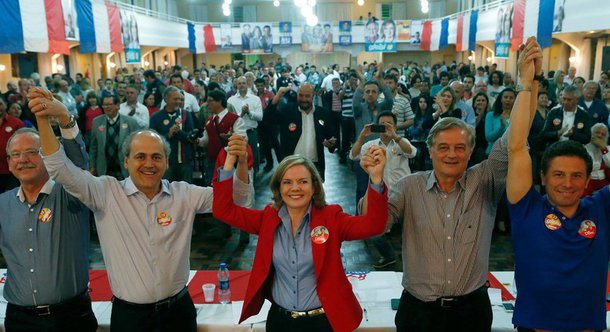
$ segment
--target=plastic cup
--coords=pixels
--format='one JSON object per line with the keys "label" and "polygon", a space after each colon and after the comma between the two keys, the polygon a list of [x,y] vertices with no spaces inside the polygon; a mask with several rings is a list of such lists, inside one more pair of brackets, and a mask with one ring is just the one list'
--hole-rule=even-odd
{"label": "plastic cup", "polygon": [[202,286],[204,295],[204,298],[205,302],[212,302],[214,301],[214,297],[216,285],[212,283],[207,283]]}

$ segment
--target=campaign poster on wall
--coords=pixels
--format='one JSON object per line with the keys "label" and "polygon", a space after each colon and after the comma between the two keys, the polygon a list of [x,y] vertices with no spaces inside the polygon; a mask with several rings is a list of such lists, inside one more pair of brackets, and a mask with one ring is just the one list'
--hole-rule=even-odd
{"label": "campaign poster on wall", "polygon": [[421,43],[421,36],[423,28],[423,24],[421,20],[412,20],[414,21],[411,21],[410,35],[411,33],[410,42],[413,45],[420,45]]}
{"label": "campaign poster on wall", "polygon": [[555,0],[555,4],[553,20],[553,32],[562,32],[563,28],[563,22],[565,18],[565,0]]}
{"label": "campaign poster on wall", "polygon": [[271,29],[271,23],[241,23],[241,36],[242,54],[269,54],[273,52],[273,39]]}
{"label": "campaign poster on wall", "polygon": [[410,43],[411,39],[411,20],[397,20],[396,22],[397,36],[396,38],[398,42],[401,42]]}
{"label": "campaign poster on wall", "polygon": [[494,53],[496,58],[508,58],[510,49],[510,38],[512,22],[513,10],[512,4],[507,4],[509,5],[499,6],[496,18],[497,20]]}
{"label": "campaign poster on wall", "polygon": [[74,0],[61,0],[62,10],[64,18],[65,35],[67,40],[77,40],[78,34],[77,36],[77,32],[78,26],[77,28],[76,12],[74,4]]}
{"label": "campaign poster on wall", "polygon": [[121,28],[124,47],[125,56],[127,64],[139,64],[141,61],[141,54],[139,40],[139,35],[138,26],[135,13],[131,11],[121,10],[120,13]]}
{"label": "campaign poster on wall", "polygon": [[279,22],[280,44],[280,46],[291,46],[292,44],[292,22],[284,21],[283,22]]}
{"label": "campaign poster on wall", "polygon": [[222,48],[230,48],[233,46],[232,37],[232,31],[231,24],[225,23],[221,24],[220,27],[221,47]]}
{"label": "campaign poster on wall", "polygon": [[348,46],[352,45],[352,21],[340,21],[339,24],[339,44],[342,46]]}
{"label": "campaign poster on wall", "polygon": [[365,52],[396,52],[396,22],[392,20],[387,20],[383,21],[379,20],[368,20],[365,26]]}
{"label": "campaign poster on wall", "polygon": [[301,44],[301,48],[303,52],[320,53],[324,53],[333,52],[333,35],[331,22],[321,22],[312,27],[304,23],[302,27]]}

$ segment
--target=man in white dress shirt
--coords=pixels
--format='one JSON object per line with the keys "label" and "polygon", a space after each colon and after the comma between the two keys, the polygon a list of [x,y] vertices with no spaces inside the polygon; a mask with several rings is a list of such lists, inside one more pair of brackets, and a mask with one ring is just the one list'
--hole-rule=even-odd
{"label": "man in white dress shirt", "polygon": [[254,162],[254,168],[255,174],[258,170],[258,167],[260,163],[259,157],[258,136],[257,129],[259,121],[262,121],[263,117],[262,105],[259,97],[250,93],[246,78],[242,76],[235,81],[238,92],[227,100],[228,104],[232,105],[240,116],[244,121],[248,139],[248,142],[252,149]]}

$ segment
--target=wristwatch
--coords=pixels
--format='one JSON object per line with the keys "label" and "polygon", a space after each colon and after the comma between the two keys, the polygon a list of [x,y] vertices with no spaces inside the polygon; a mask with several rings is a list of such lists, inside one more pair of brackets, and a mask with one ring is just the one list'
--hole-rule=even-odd
{"label": "wristwatch", "polygon": [[74,116],[72,115],[70,115],[69,122],[67,124],[63,125],[60,124],[60,128],[63,129],[69,129],[73,128],[76,124],[76,120]]}

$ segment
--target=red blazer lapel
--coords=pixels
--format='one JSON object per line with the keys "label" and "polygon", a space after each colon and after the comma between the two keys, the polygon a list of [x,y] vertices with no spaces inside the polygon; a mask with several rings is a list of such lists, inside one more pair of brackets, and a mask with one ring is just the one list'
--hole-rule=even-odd
{"label": "red blazer lapel", "polygon": [[326,227],[326,217],[322,209],[312,206],[311,212],[310,225],[310,241],[312,241],[312,252],[315,272],[318,280],[322,270],[324,266],[324,262],[326,255],[326,249],[330,242],[330,238],[334,236],[338,236],[338,234],[333,234],[329,229],[329,237],[325,243],[319,244],[313,242],[311,236],[311,232],[317,227]]}

